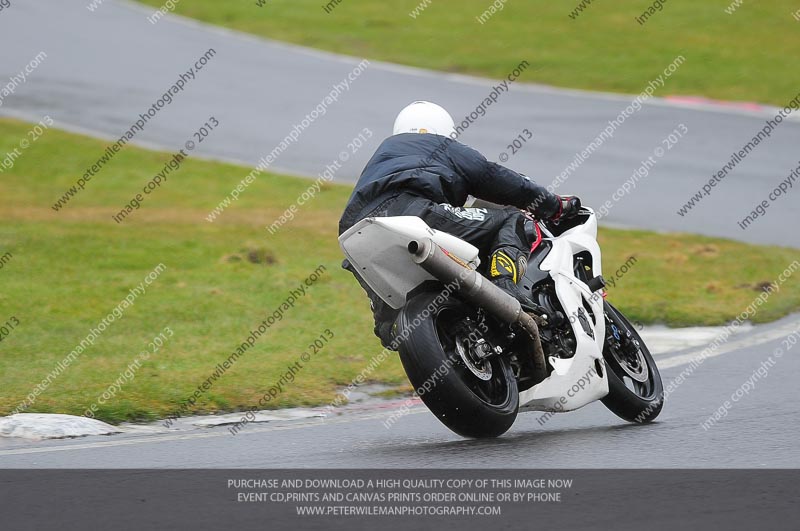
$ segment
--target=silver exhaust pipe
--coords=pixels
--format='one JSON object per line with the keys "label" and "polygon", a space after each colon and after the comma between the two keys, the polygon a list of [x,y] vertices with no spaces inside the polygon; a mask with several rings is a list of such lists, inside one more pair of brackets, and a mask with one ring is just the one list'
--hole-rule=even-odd
{"label": "silver exhaust pipe", "polygon": [[548,375],[537,322],[532,316],[523,311],[519,301],[492,283],[485,277],[469,267],[466,263],[438,246],[431,239],[427,238],[419,241],[412,241],[407,245],[413,261],[437,279],[447,285],[457,283],[456,291],[470,301],[483,308],[501,321],[518,325],[528,333],[534,343],[533,363],[537,373],[537,381],[544,380]]}

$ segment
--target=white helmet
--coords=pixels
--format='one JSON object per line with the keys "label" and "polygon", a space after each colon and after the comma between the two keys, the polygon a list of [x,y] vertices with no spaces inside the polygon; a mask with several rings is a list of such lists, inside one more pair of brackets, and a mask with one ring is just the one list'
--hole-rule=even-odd
{"label": "white helmet", "polygon": [[393,130],[394,135],[405,133],[428,133],[451,137],[455,132],[455,127],[453,119],[447,111],[439,105],[425,101],[415,101],[403,109],[398,115],[394,123]]}

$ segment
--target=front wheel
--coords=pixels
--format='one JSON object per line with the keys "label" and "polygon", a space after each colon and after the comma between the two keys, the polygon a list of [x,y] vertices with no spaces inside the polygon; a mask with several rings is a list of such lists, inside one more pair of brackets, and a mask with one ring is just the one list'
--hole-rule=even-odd
{"label": "front wheel", "polygon": [[606,338],[603,354],[608,370],[609,394],[601,400],[605,406],[619,417],[630,422],[641,423],[651,422],[658,416],[663,406],[663,386],[659,371],[649,350],[635,328],[625,316],[610,304],[605,301],[604,308],[606,323]]}
{"label": "front wheel", "polygon": [[518,412],[519,400],[517,384],[509,362],[496,354],[482,360],[474,353],[482,348],[483,333],[478,325],[475,311],[457,299],[449,299],[442,302],[439,293],[423,292],[409,301],[399,316],[397,334],[406,335],[399,348],[400,357],[407,376],[422,400],[435,416],[452,431],[465,437],[479,438],[500,436],[512,426]]}

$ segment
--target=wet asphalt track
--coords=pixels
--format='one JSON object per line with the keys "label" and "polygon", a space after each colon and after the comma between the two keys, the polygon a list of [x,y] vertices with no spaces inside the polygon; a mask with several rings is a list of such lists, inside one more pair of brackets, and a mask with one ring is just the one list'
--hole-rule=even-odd
{"label": "wet asphalt track", "polygon": [[[679,383],[676,379],[688,366],[679,352],[658,356],[664,383],[678,382],[657,422],[643,427],[624,423],[597,402],[573,413],[556,415],[541,427],[537,421],[541,413],[521,413],[512,429],[502,438],[491,440],[465,440],[451,433],[423,407],[416,408],[388,430],[383,424],[395,408],[373,408],[338,418],[248,425],[235,437],[224,427],[167,433],[122,435],[39,442],[0,438],[0,466],[4,468],[366,468],[730,468],[795,468],[800,466],[797,444],[800,416],[796,403],[800,343],[787,351],[781,339],[800,327],[800,315],[796,315],[736,336]],[[727,399],[732,405],[725,417],[705,431],[703,424]],[[749,379],[754,387],[733,402],[732,397]],[[766,367],[766,376],[753,377],[760,367]],[[691,350],[689,359],[697,357],[697,350]],[[786,351],[777,357],[777,347]]]}
{"label": "wet asphalt track", "polygon": [[[59,441],[0,440],[0,467],[798,467],[797,377],[800,370],[795,351],[786,354],[724,420],[707,432],[700,424],[741,386],[781,343],[780,338],[799,328],[797,315],[750,333],[768,333],[770,341],[733,344],[730,352],[707,361],[671,395],[658,423],[646,426],[627,426],[598,403],[538,426],[536,413],[523,414],[506,437],[491,441],[463,440],[451,433],[421,407],[388,430],[381,424],[392,410],[371,410],[333,420],[254,425],[233,438],[224,427],[176,433],[122,435]],[[48,113],[60,127],[112,138],[123,132],[207,49],[214,48],[218,54],[137,138],[142,143],[174,152],[212,114],[223,124],[195,154],[256,164],[360,61],[267,41],[172,18],[149,24],[146,9],[109,0],[91,14],[82,0],[52,0],[15,4],[0,17],[0,81],[16,73],[41,50],[48,57],[12,95],[5,98],[0,113],[36,120]],[[800,233],[784,227],[797,225],[797,200],[789,197],[773,205],[768,216],[744,232],[735,226],[738,220],[797,164],[800,124],[788,121],[685,219],[674,212],[762,126],[768,111],[750,112],[689,107],[654,100],[633,117],[559,191],[579,192],[589,204],[602,204],[676,126],[685,124],[689,134],[664,156],[630,196],[616,204],[607,220],[622,224],[662,230],[682,230],[800,247]],[[376,134],[336,175],[339,180],[352,182],[381,136],[387,133],[396,110],[415,98],[445,102],[456,117],[470,112],[488,92],[491,83],[464,77],[441,75],[373,62],[345,94],[273,163],[275,169],[315,176],[366,126]],[[507,164],[548,184],[632,98],[517,85],[461,137],[493,159],[526,126],[535,133],[535,143],[526,147]],[[663,369],[665,384],[686,367],[678,365]],[[654,78],[667,65],[652,65]],[[100,178],[113,178],[113,166]]]}
{"label": "wet asphalt track", "polygon": [[[45,0],[36,2],[16,2],[0,16],[0,81],[14,75],[42,50],[48,57],[3,103],[0,112],[36,121],[48,113],[58,126],[116,139],[210,47],[217,55],[138,135],[137,142],[175,152],[212,115],[222,124],[193,154],[254,164],[273,149],[361,61],[256,38],[172,17],[148,23],[152,8],[107,0],[91,13],[85,0]],[[798,222],[797,190],[772,205],[768,214],[743,232],[736,224],[799,164],[800,122],[786,120],[686,217],[675,212],[755,134],[774,111],[744,111],[715,107],[711,110],[653,99],[617,129],[615,136],[594,153],[558,191],[580,194],[588,205],[601,206],[681,123],[689,133],[662,157],[631,194],[612,206],[607,222],[643,228],[692,232],[800,247],[800,232],[784,229]],[[353,182],[380,139],[388,135],[396,112],[413,99],[429,99],[445,104],[457,120],[473,111],[491,90],[492,81],[429,72],[373,62],[308,129],[271,164],[273,169],[314,177],[330,165],[365,126],[375,134],[336,174],[337,180]],[[535,139],[506,163],[544,184],[550,183],[633,98],[514,84],[460,137],[495,161],[525,127],[533,131]],[[641,80],[642,90],[669,65],[652,64],[652,78]],[[522,59],[535,63],[535,58],[508,57],[509,70]],[[113,163],[97,177],[113,179]],[[670,95],[669,80],[657,93],[657,97]],[[53,190],[54,202],[62,190]]]}

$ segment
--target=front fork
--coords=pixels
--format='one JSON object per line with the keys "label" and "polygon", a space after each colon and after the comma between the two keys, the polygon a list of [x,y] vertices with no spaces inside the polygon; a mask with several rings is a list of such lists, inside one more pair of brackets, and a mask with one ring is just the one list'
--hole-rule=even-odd
{"label": "front fork", "polygon": [[636,361],[641,348],[641,344],[631,333],[626,327],[622,328],[618,327],[616,322],[609,316],[607,312],[603,312],[607,323],[606,330],[606,341],[623,354],[632,362]]}

